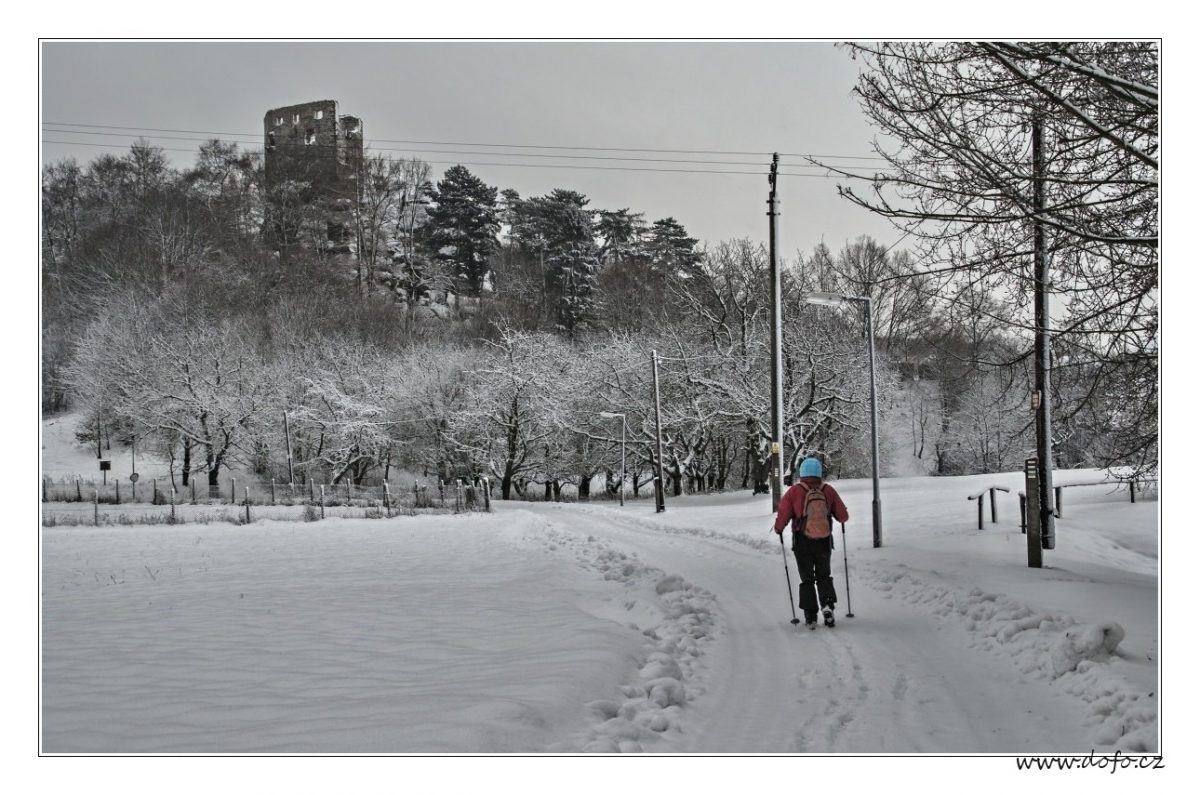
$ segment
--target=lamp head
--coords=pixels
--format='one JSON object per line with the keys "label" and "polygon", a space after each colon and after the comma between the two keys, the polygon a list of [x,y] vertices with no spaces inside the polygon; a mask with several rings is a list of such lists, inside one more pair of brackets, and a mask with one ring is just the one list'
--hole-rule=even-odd
{"label": "lamp head", "polygon": [[822,292],[815,292],[807,295],[804,299],[805,303],[827,306],[837,306],[841,304],[846,300],[845,296],[836,293]]}

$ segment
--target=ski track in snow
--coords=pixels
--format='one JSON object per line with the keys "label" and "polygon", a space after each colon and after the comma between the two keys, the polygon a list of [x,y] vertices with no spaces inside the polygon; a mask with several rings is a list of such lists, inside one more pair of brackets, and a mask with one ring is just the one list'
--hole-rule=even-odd
{"label": "ski track in snow", "polygon": [[548,750],[553,752],[624,753],[672,749],[679,742],[681,723],[687,701],[704,692],[701,659],[719,626],[713,595],[688,583],[681,577],[641,563],[635,554],[624,553],[590,535],[585,537],[559,531],[545,520],[538,532],[526,536],[526,541],[544,546],[545,553],[570,555],[575,564],[622,588],[598,614],[640,631],[646,639],[634,659],[636,674],[618,688],[611,698],[600,698],[586,704],[594,724],[572,739],[554,743]]}
{"label": "ski track in snow", "polygon": [[[773,603],[747,609],[745,595],[720,586],[737,584],[711,572],[736,565],[739,550],[780,558],[778,539],[671,525],[666,518],[627,517],[609,508],[573,505],[569,517],[552,505],[532,509],[579,533],[609,538],[648,557],[669,548],[671,556],[658,562],[703,584],[704,555],[687,556],[698,542],[727,555],[709,568],[719,613],[737,617],[714,622],[713,636],[721,641],[695,657],[689,676],[709,679],[710,696],[677,715],[679,732],[661,739],[678,751],[839,752],[943,752],[1119,749],[1136,752],[1156,750],[1158,709],[1152,693],[1139,692],[1112,667],[1121,660],[1114,652],[1123,632],[1119,625],[1081,624],[1069,615],[1035,610],[1006,596],[929,581],[902,563],[855,562],[855,604],[863,597],[860,586],[869,586],[879,604],[901,602],[906,616],[916,609],[937,621],[922,620],[885,639],[857,637],[853,627],[867,625],[862,619],[849,619],[850,628],[788,631],[785,621],[762,627],[762,619],[782,607]],[[1088,735],[1043,715],[1041,699],[1075,699]],[[969,677],[942,667],[938,655],[961,655],[963,645],[993,664]],[[1028,731],[989,725],[1006,712],[1027,714]],[[820,653],[796,655],[795,644],[817,643]],[[782,603],[782,583],[770,583],[766,596]],[[749,686],[745,678],[764,675],[768,688]],[[599,743],[586,750],[636,750]],[[755,671],[744,670],[746,660],[767,661]],[[835,577],[840,598],[845,599],[840,578]],[[878,664],[891,657],[895,665]]]}

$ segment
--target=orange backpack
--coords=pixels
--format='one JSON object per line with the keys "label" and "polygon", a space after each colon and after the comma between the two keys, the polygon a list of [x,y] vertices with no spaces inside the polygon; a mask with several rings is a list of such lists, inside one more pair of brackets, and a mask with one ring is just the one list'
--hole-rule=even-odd
{"label": "orange backpack", "polygon": [[801,525],[803,533],[809,539],[822,539],[830,537],[832,530],[828,504],[823,489],[823,482],[814,487],[809,488],[804,484],[799,484],[807,489],[801,516]]}

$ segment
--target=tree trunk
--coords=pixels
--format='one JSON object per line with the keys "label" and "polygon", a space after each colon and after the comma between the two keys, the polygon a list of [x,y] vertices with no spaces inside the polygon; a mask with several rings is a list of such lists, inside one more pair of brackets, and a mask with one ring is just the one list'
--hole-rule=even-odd
{"label": "tree trunk", "polygon": [[579,494],[579,498],[582,500],[586,500],[590,498],[590,494],[591,476],[586,473],[582,473],[580,477]]}
{"label": "tree trunk", "polygon": [[183,446],[183,457],[181,466],[182,470],[181,477],[182,486],[186,488],[189,484],[190,480],[191,458],[191,443],[185,440]]}

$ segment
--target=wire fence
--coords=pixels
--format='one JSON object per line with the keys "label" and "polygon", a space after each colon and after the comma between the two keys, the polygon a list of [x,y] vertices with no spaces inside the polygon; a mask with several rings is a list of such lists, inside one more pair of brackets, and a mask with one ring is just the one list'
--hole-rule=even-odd
{"label": "wire fence", "polygon": [[429,485],[415,480],[411,486],[393,488],[389,482],[374,486],[356,486],[351,483],[337,484],[258,482],[240,482],[233,477],[220,484],[197,483],[194,479],[185,487],[175,487],[166,479],[132,482],[42,478],[43,526],[102,524],[169,524],[222,521],[244,524],[259,518],[312,521],[331,517],[354,518],[385,518],[423,513],[491,512],[491,485],[489,480],[441,482]]}

